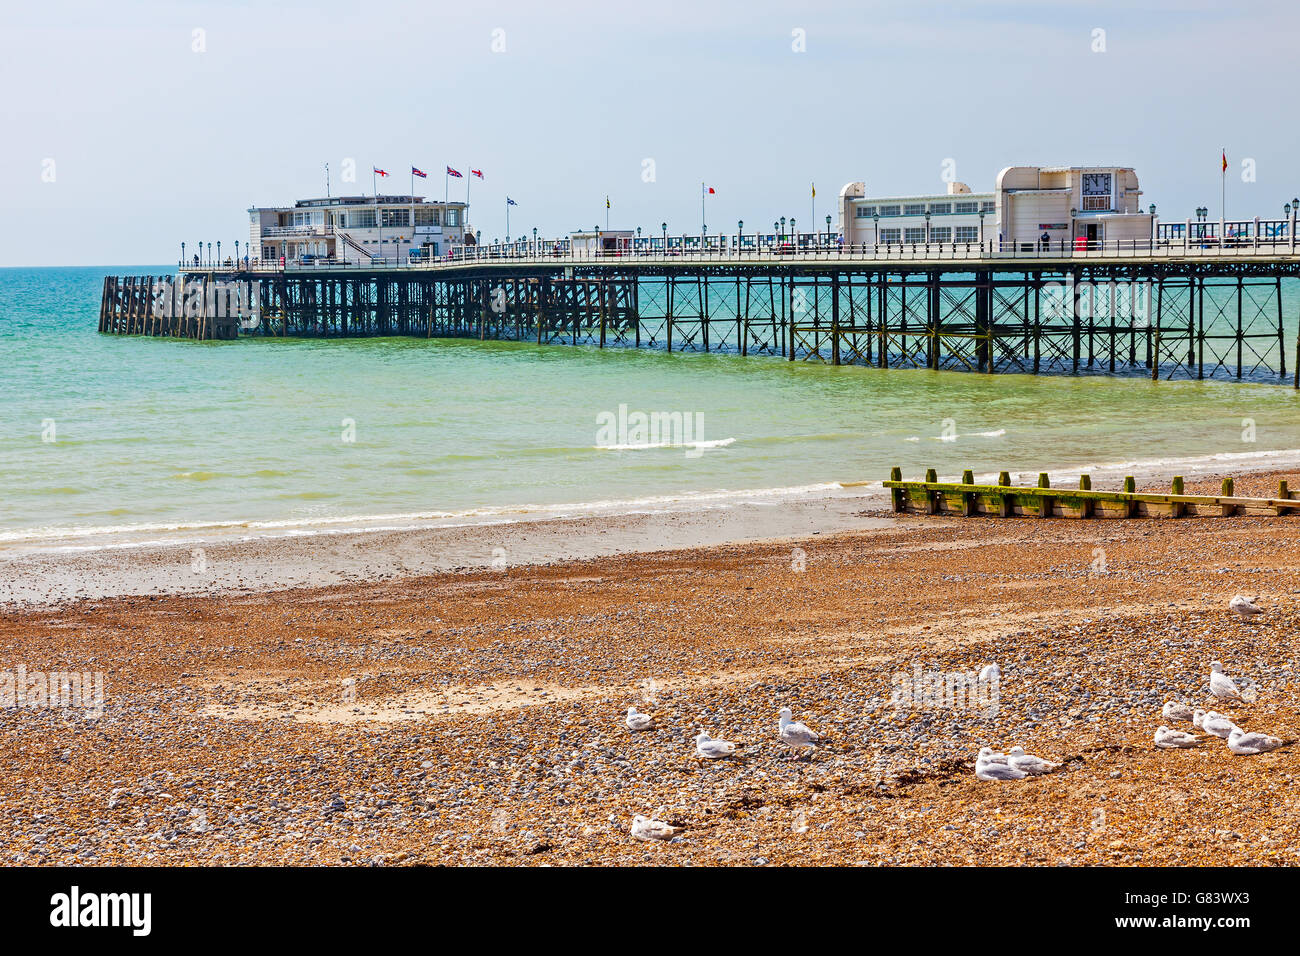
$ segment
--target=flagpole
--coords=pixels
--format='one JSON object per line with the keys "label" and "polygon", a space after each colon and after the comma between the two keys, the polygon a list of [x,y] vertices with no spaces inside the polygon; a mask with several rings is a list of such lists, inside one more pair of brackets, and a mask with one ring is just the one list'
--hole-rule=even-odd
{"label": "flagpole", "polygon": [[473,176],[472,168],[466,167],[471,170],[465,175],[466,185],[466,200],[465,217],[467,220],[470,194],[470,187]]}
{"label": "flagpole", "polygon": [[701,212],[702,222],[701,237],[705,234],[707,226],[706,224],[705,201],[705,184],[702,180],[701,187]]}
{"label": "flagpole", "polygon": [[1224,239],[1222,226],[1226,218],[1226,170],[1227,166],[1226,157],[1226,146],[1221,149],[1222,164],[1221,162],[1221,215],[1220,244]]}
{"label": "flagpole", "polygon": [[815,212],[815,182],[810,184],[811,189],[810,210],[810,223],[815,237],[817,230],[817,224]]}

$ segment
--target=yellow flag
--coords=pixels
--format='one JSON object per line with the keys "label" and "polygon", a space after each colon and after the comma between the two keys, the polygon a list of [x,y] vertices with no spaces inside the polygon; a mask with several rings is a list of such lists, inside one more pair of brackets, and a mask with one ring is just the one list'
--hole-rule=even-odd
{"label": "yellow flag", "polygon": [[816,199],[815,198],[816,194],[815,188],[815,184],[816,183],[812,184],[812,198]]}

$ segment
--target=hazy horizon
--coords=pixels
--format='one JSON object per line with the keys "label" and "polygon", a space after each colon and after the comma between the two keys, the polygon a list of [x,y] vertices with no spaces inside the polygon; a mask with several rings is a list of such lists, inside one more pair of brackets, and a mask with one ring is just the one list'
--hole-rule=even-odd
{"label": "hazy horizon", "polygon": [[[663,3],[625,8],[591,3],[483,3],[470,10],[401,3],[139,3],[123,8],[59,0],[13,10],[0,43],[8,147],[0,155],[0,203],[11,223],[0,238],[0,266],[174,263],[184,242],[245,242],[249,205],[280,205],[324,193],[327,162],[334,194],[371,193],[371,166],[389,170],[380,191],[405,194],[412,164],[430,173],[415,192],[441,197],[443,166],[481,168],[486,179],[472,181],[470,221],[487,242],[504,235],[505,197],[512,196],[511,232],[555,235],[604,223],[607,194],[612,227],[698,233],[701,181],[716,189],[707,208],[710,231],[765,228],[783,215],[808,225],[811,182],[817,185],[816,220],[823,229],[843,183],[863,179],[872,194],[940,192],[946,162],[975,190],[990,189],[999,168],[1014,164],[1118,164],[1136,167],[1144,196],[1166,218],[1181,220],[1202,204],[1219,217],[1220,150],[1226,148],[1228,216],[1278,216],[1300,187],[1290,156],[1297,143],[1283,96],[1299,77],[1293,45],[1300,14],[1284,3],[970,3]],[[355,163],[356,182],[340,181],[347,159]],[[452,181],[452,199],[464,199],[465,180]]]}

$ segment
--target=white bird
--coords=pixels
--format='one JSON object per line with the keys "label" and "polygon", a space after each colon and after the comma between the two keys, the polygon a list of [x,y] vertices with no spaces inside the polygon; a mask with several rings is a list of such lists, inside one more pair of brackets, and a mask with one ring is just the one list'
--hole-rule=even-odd
{"label": "white bird", "polygon": [[1230,600],[1228,607],[1240,617],[1248,620],[1265,612],[1255,602],[1256,598],[1251,598],[1238,594]]}
{"label": "white bird", "polygon": [[669,840],[678,833],[678,829],[666,823],[637,814],[633,819],[629,833],[634,839],[649,841],[655,840],[664,841]]}
{"label": "white bird", "polygon": [[1012,747],[1007,756],[1007,762],[1012,767],[1023,771],[1030,775],[1037,775],[1049,772],[1059,766],[1059,764],[1027,753],[1020,746]]}
{"label": "white bird", "polygon": [[993,680],[1000,680],[1001,676],[1001,672],[999,667],[995,662],[984,667],[979,673],[978,677],[980,682],[987,683]]}
{"label": "white bird", "polygon": [[1227,744],[1232,753],[1240,755],[1252,755],[1267,752],[1278,748],[1287,743],[1279,738],[1264,734],[1252,732],[1248,733],[1235,726],[1227,739]]}
{"label": "white bird", "polygon": [[1162,725],[1157,730],[1154,735],[1154,742],[1156,747],[1164,749],[1184,749],[1196,746],[1199,742],[1200,738],[1193,734],[1168,728]]}
{"label": "white bird", "polygon": [[1162,712],[1162,716],[1169,720],[1190,721],[1194,720],[1194,711],[1187,703],[1168,701],[1163,705]]}
{"label": "white bird", "polygon": [[1227,739],[1234,730],[1238,729],[1233,721],[1224,715],[1211,711],[1205,714],[1201,725],[1203,730],[1217,737]]}
{"label": "white bird", "polygon": [[655,724],[653,716],[643,713],[638,712],[634,706],[629,706],[625,720],[625,724],[628,729],[635,732],[653,729]]}
{"label": "white bird", "polygon": [[795,751],[807,747],[810,759],[817,742],[821,739],[819,735],[801,722],[796,722],[791,719],[792,713],[789,707],[783,707],[779,713],[779,736],[782,742]]}
{"label": "white bird", "polygon": [[1028,774],[1023,770],[1011,766],[1007,761],[1007,757],[988,748],[982,748],[975,762],[975,774],[978,779],[984,781],[1016,780],[1025,778]]}
{"label": "white bird", "polygon": [[1199,729],[1203,729],[1203,721],[1206,714],[1205,710],[1198,708],[1194,710],[1192,721],[1193,725]]}
{"label": "white bird", "polygon": [[1242,696],[1234,681],[1224,673],[1222,664],[1218,660],[1211,662],[1211,673],[1209,677],[1209,687],[1212,694],[1217,697],[1235,699],[1241,699]]}
{"label": "white bird", "polygon": [[988,763],[992,762],[1005,763],[1009,762],[1007,756],[988,747],[982,747],[977,756],[977,762],[983,762]]}
{"label": "white bird", "polygon": [[702,732],[695,738],[696,754],[700,757],[712,760],[728,757],[734,754],[736,745],[725,740],[712,738],[706,733]]}

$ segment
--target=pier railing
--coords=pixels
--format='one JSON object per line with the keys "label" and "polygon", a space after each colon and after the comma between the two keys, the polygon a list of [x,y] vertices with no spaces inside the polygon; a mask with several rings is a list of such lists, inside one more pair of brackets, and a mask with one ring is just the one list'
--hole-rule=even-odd
{"label": "pier railing", "polygon": [[597,249],[574,247],[566,240],[558,240],[455,247],[440,257],[374,258],[363,262],[317,257],[207,261],[177,263],[182,271],[243,271],[260,272],[360,270],[435,270],[467,265],[500,263],[549,265],[577,263],[722,263],[843,262],[847,264],[981,262],[1010,264],[1115,261],[1300,261],[1294,237],[1269,238],[1258,235],[1221,241],[1213,236],[1132,240],[1012,243],[1003,241],[928,243],[842,243],[821,237],[673,237],[637,240],[612,248]]}

